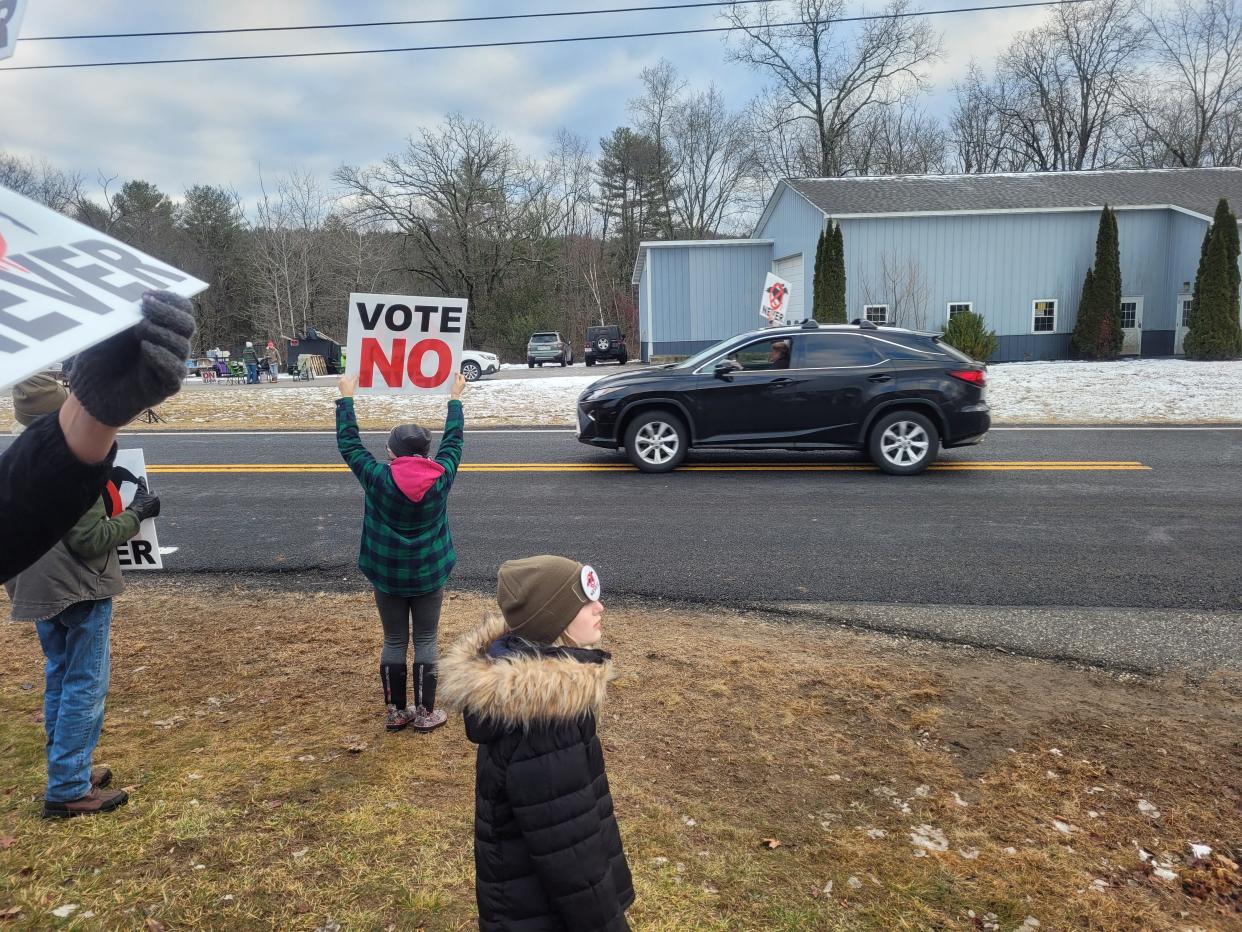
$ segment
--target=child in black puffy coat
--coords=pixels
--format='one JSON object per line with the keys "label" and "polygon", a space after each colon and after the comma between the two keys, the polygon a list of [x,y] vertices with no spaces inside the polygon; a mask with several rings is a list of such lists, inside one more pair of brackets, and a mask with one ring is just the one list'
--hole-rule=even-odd
{"label": "child in black puffy coat", "polygon": [[595,722],[613,672],[610,654],[595,648],[603,635],[599,577],[592,568],[562,557],[544,556],[506,562],[499,572],[497,598],[502,612],[459,641],[441,661],[440,690],[445,703],[464,712],[467,736],[477,745],[475,850],[477,898],[482,932],[518,929],[618,932],[629,928],[623,913],[635,901],[631,875],[622,847]]}

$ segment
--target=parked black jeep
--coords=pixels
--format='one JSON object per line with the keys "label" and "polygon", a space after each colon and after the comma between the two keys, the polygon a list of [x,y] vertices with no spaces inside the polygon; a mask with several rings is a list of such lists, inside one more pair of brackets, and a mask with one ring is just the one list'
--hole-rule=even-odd
{"label": "parked black jeep", "polygon": [[586,366],[593,366],[598,361],[615,360],[624,366],[628,360],[628,350],[619,327],[615,325],[589,327],[587,331],[585,354]]}

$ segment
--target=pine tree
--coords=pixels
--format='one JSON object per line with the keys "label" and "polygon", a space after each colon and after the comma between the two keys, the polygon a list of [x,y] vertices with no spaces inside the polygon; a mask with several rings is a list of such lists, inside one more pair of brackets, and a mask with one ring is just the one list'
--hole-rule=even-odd
{"label": "pine tree", "polygon": [[1203,360],[1235,359],[1242,355],[1242,326],[1239,322],[1239,288],[1242,284],[1242,275],[1238,270],[1239,242],[1236,218],[1225,199],[1221,199],[1203,245],[1200,264],[1196,277],[1189,327],[1184,346],[1188,358]]}
{"label": "pine tree", "polygon": [[1089,269],[1085,279],[1075,327],[1071,337],[1071,345],[1081,358],[1103,360],[1116,359],[1124,342],[1121,324],[1121,279],[1118,228],[1115,213],[1106,205],[1101,214],[1097,237],[1094,265]]}
{"label": "pine tree", "polygon": [[840,224],[832,224],[830,236],[831,248],[829,252],[830,259],[827,274],[827,313],[824,321],[830,323],[847,323],[846,300],[846,278],[843,233]]}
{"label": "pine tree", "polygon": [[987,328],[982,315],[971,311],[960,311],[943,327],[942,338],[945,343],[981,362],[985,362],[996,352],[998,341],[996,333]]}
{"label": "pine tree", "polygon": [[829,282],[827,274],[831,259],[832,237],[827,227],[820,234],[818,239],[815,256],[813,276],[813,300],[811,316],[816,320],[822,322],[828,322],[828,294]]}

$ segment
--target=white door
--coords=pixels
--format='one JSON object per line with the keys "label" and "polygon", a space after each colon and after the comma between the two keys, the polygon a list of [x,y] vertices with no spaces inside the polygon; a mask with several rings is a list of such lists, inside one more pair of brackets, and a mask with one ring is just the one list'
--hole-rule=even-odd
{"label": "white door", "polygon": [[1143,303],[1143,297],[1123,297],[1121,301],[1121,308],[1123,339],[1121,355],[1141,355],[1142,335]]}
{"label": "white door", "polygon": [[1191,305],[1192,296],[1188,294],[1178,295],[1174,355],[1184,355],[1184,341],[1188,331],[1187,320]]}
{"label": "white door", "polygon": [[790,290],[786,311],[786,323],[796,323],[802,321],[805,315],[803,309],[807,306],[804,302],[803,287],[804,283],[803,270],[803,258],[802,254],[775,261],[774,273],[789,284]]}

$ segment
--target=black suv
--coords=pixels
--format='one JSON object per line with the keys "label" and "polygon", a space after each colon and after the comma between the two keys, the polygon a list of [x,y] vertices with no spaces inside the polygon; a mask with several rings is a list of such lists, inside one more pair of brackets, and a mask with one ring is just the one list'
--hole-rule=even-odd
{"label": "black suv", "polygon": [[588,327],[586,335],[585,360],[587,366],[593,366],[597,362],[615,360],[624,366],[628,361],[628,350],[619,327],[614,325]]}
{"label": "black suv", "polygon": [[805,450],[850,449],[866,451],[884,472],[901,475],[919,474],[936,459],[939,449],[980,443],[990,426],[990,410],[985,400],[986,366],[940,341],[939,336],[860,322],[850,325],[821,326],[810,320],[800,326],[766,329],[732,337],[678,364],[617,374],[594,382],[578,400],[579,441],[612,449],[624,447],[631,462],[645,472],[666,472],[679,466],[690,447]]}

